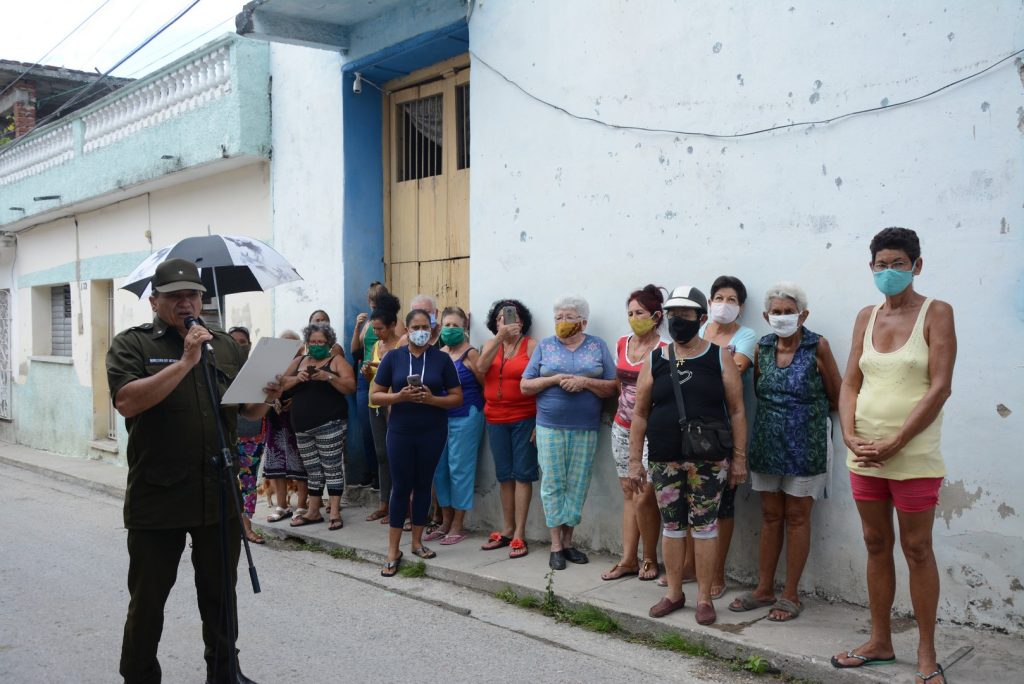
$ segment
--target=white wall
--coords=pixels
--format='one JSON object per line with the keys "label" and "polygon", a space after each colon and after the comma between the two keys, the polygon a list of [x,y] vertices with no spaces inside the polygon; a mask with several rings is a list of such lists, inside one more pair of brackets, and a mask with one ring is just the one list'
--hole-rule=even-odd
{"label": "white wall", "polygon": [[342,164],[341,55],[337,53],[274,43],[271,47],[272,91],[272,132],[273,150],[272,177],[274,246],[294,265],[304,280],[275,289],[274,323],[276,334],[288,328],[300,331],[314,309],[325,309],[336,325],[343,321],[342,209],[343,173]]}
{"label": "white wall", "polygon": [[[942,586],[941,618],[1013,629],[1024,627],[1024,499],[1020,450],[1024,412],[1024,368],[1014,352],[1024,340],[1024,252],[1022,78],[1013,62],[922,102],[828,124],[723,141],[697,135],[622,130],[578,120],[531,99],[475,59],[472,68],[472,309],[482,313],[496,297],[518,296],[534,309],[536,336],[552,334],[550,305],[557,293],[580,292],[592,303],[590,330],[610,343],[627,331],[623,299],[643,283],[709,285],[719,273],[741,276],[752,294],[741,322],[767,333],[759,314],[763,292],[777,279],[802,282],[810,296],[810,327],[828,337],[844,369],[855,314],[861,306],[881,300],[868,271],[868,242],[882,226],[914,227],[923,241],[924,269],[916,288],[954,305],[961,342],[952,397],[946,407],[943,447],[949,471],[934,526]],[[633,126],[727,133],[831,116],[914,97],[979,70],[1024,44],[1019,1],[938,6],[933,3],[631,3],[576,1],[478,3],[471,24],[471,50],[536,96],[582,116]],[[804,576],[804,589],[865,603],[864,553],[845,468],[840,461],[833,476],[833,496],[815,507],[812,553]],[[596,548],[618,546],[620,498],[605,435],[579,535]],[[756,574],[757,495],[741,491],[731,570],[746,579]],[[902,560],[896,608],[911,610]],[[535,506],[530,536],[545,537]],[[494,525],[496,508],[487,501],[480,516]],[[488,336],[478,315],[474,339]],[[996,409],[1000,403],[1013,411],[1004,418]]]}

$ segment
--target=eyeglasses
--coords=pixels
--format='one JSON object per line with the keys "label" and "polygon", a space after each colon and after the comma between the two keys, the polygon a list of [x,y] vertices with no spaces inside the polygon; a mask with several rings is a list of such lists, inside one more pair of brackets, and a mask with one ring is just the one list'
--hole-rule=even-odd
{"label": "eyeglasses", "polygon": [[904,271],[913,269],[913,263],[901,258],[899,258],[891,262],[877,261],[872,264],[872,271],[879,272],[889,269]]}
{"label": "eyeglasses", "polygon": [[[680,318],[688,320],[697,320],[702,312],[696,309],[678,308],[673,308],[665,312],[666,317],[671,318]],[[693,312],[694,316],[690,318],[685,315],[688,312]]]}

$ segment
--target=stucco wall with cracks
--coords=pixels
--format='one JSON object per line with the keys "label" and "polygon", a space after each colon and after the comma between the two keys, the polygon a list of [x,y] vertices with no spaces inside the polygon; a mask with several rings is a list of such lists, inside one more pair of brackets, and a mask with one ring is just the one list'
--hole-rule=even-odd
{"label": "stucco wall with cracks", "polygon": [[[538,2],[478,3],[471,21],[473,137],[471,215],[473,336],[486,340],[482,314],[496,297],[518,296],[535,310],[535,335],[552,334],[550,305],[557,293],[582,292],[593,306],[589,330],[611,343],[627,331],[623,299],[643,283],[708,285],[722,272],[741,276],[751,293],[742,322],[766,333],[760,314],[762,292],[777,279],[802,282],[810,296],[810,327],[831,339],[841,370],[846,364],[853,321],[860,307],[880,300],[868,270],[868,242],[877,229],[891,225],[911,226],[921,234],[925,267],[916,288],[954,305],[960,344],[952,397],[946,406],[943,448],[949,471],[935,522],[935,545],[942,581],[941,618],[1017,631],[1024,626],[1024,540],[1021,443],[1024,408],[1024,367],[1015,351],[1024,338],[1024,224],[1021,115],[1024,96],[1020,65],[1011,62],[927,100],[837,122],[733,139],[618,129],[572,118],[525,95],[480,61],[486,61],[532,94],[579,115],[631,126],[722,133],[752,130],[901,102],[971,74],[1024,45],[1023,3],[844,5],[837,3],[696,3]],[[865,604],[863,544],[844,464],[837,458],[829,498],[815,506],[812,549],[802,588]],[[621,501],[604,429],[579,537],[592,547],[618,548]],[[730,574],[747,580],[755,576],[759,497],[744,487],[738,497],[737,532],[730,558]],[[476,524],[491,527],[501,521],[488,458],[482,459]],[[897,610],[910,612],[905,566],[898,550]],[[547,537],[535,501],[529,536]]]}

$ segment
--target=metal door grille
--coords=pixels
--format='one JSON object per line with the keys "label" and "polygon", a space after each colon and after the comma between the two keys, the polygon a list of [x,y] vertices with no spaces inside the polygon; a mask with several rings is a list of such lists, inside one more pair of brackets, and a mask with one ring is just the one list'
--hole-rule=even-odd
{"label": "metal door grille", "polygon": [[51,352],[52,356],[61,356],[70,357],[72,352],[71,294],[69,285],[51,287],[51,339],[52,343]]}
{"label": "metal door grille", "polygon": [[443,96],[438,94],[398,105],[396,114],[398,118],[398,181],[403,182],[443,174]]}

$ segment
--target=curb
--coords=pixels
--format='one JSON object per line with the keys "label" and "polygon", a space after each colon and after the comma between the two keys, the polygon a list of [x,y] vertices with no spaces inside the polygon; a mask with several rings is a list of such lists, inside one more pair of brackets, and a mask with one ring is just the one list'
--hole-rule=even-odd
{"label": "curb", "polygon": [[81,476],[70,474],[43,466],[0,455],[0,463],[32,472],[62,482],[78,485],[97,492],[105,494],[118,499],[124,499],[126,487],[97,482]]}
{"label": "curb", "polygon": [[[711,634],[686,627],[671,626],[657,620],[623,612],[599,600],[583,600],[574,593],[556,594],[561,601],[573,606],[589,604],[597,607],[613,618],[627,635],[642,635],[681,634],[687,641],[704,645],[717,657],[742,661],[752,656],[762,657],[778,674],[813,682],[825,681],[858,684],[869,682],[889,682],[892,678],[856,668],[836,670],[828,660],[812,659],[802,655],[771,650],[730,638],[727,632]],[[510,589],[520,596],[532,596],[541,601],[544,597],[543,592],[528,586],[433,564],[426,561],[424,577],[447,582],[494,596],[499,591]],[[296,539],[317,545],[326,550],[343,550],[364,561],[381,564],[387,559],[384,553],[324,539],[302,533],[299,528],[282,528],[254,519],[253,526],[266,536],[281,540]],[[457,606],[447,606],[454,611],[462,610]],[[512,610],[524,610],[511,605]]]}

